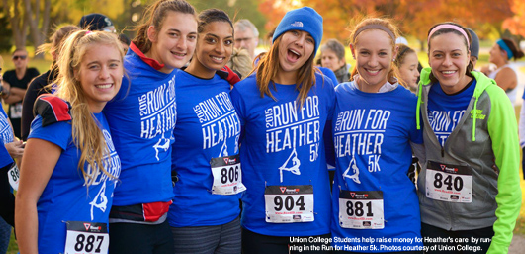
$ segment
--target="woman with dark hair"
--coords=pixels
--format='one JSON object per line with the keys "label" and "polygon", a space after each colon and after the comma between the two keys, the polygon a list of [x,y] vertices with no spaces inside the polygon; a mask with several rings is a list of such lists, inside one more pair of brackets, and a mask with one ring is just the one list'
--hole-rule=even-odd
{"label": "woman with dark hair", "polygon": [[178,180],[174,188],[174,201],[170,208],[168,218],[173,235],[175,253],[241,253],[241,235],[239,215],[239,194],[246,190],[243,185],[239,158],[238,141],[240,133],[240,122],[229,98],[230,84],[217,74],[226,64],[231,56],[233,48],[233,26],[227,14],[217,9],[208,9],[199,14],[198,37],[194,56],[188,67],[177,73],[176,83],[177,99],[177,120],[174,132],[175,140],[172,153],[172,171],[177,172]]}
{"label": "woman with dark hair", "polygon": [[[504,92],[495,82],[479,72],[472,71],[472,65],[469,48],[471,40],[470,33],[460,25],[453,23],[442,23],[431,28],[428,33],[428,52],[430,68],[422,69],[419,91],[417,123],[423,130],[426,159],[418,179],[418,190],[422,223],[422,237],[427,238],[452,238],[455,244],[460,239],[475,239],[468,243],[469,249],[464,245],[458,245],[465,251],[499,253],[506,253],[511,242],[513,229],[520,210],[521,202],[521,192],[519,182],[519,151],[516,120],[512,106]],[[429,253],[440,253],[439,247],[444,243],[425,242],[425,246],[435,249]]]}
{"label": "woman with dark hair", "polygon": [[[328,177],[323,140],[323,133],[326,121],[332,116],[335,97],[332,82],[317,72],[314,66],[315,53],[322,38],[322,17],[311,8],[305,7],[287,13],[275,31],[271,50],[262,57],[257,66],[256,73],[236,84],[231,93],[232,102],[239,116],[244,132],[241,142],[240,158],[242,163],[243,183],[247,189],[242,197],[243,207],[241,220],[242,228],[242,253],[297,253],[298,248],[289,246],[305,244],[291,241],[292,237],[318,237],[319,241],[313,244],[317,246],[328,245],[329,238],[330,198]],[[311,253],[302,249],[303,253]]]}
{"label": "woman with dark hair", "polygon": [[495,80],[496,84],[504,90],[513,105],[515,104],[517,91],[518,79],[518,69],[512,64],[508,62],[512,59],[516,60],[523,57],[524,53],[513,40],[506,38],[501,38],[496,41],[489,53],[489,62],[493,63],[498,68],[490,73],[486,76]]}
{"label": "woman with dark hair", "polygon": [[109,121],[116,149],[122,157],[122,172],[119,185],[115,192],[114,204],[110,216],[110,234],[112,243],[108,252],[118,254],[124,253],[133,254],[173,253],[173,237],[166,217],[173,197],[173,184],[171,178],[171,146],[174,140],[173,131],[176,122],[175,75],[192,57],[197,39],[197,18],[193,6],[183,0],[159,0],[147,8],[142,20],[137,28],[137,33],[125,57],[124,66],[129,76],[124,77],[122,89],[113,101],[108,104],[104,111]]}

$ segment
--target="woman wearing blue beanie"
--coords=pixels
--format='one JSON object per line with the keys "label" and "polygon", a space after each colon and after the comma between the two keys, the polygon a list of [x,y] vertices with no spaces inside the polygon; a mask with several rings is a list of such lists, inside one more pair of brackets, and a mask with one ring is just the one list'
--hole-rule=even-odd
{"label": "woman wearing blue beanie", "polygon": [[327,249],[329,240],[330,200],[328,177],[323,140],[323,132],[326,121],[330,119],[333,111],[335,96],[332,82],[314,69],[314,56],[322,37],[322,17],[311,8],[305,7],[287,13],[277,28],[273,37],[273,44],[268,53],[260,61],[254,74],[236,84],[230,95],[244,131],[241,141],[240,153],[243,183],[247,189],[242,198],[243,210],[241,218],[242,232],[242,250],[244,254],[261,253],[308,253],[315,251],[320,254]]}

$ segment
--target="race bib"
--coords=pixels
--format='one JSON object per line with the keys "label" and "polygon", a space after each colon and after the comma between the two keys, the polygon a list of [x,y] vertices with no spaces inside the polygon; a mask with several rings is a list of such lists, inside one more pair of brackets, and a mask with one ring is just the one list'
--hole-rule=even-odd
{"label": "race bib", "polygon": [[384,218],[384,206],[383,191],[341,191],[339,198],[339,224],[342,228],[363,229],[382,229],[385,227]]}
{"label": "race bib", "polygon": [[429,198],[450,202],[464,202],[468,203],[472,202],[472,170],[470,167],[439,163],[432,161],[427,162],[426,185],[426,196]]}
{"label": "race bib", "polygon": [[217,195],[234,195],[242,192],[246,190],[245,186],[242,183],[241,167],[240,162],[240,158],[238,154],[237,155],[221,157],[219,158],[212,158],[211,163],[210,161],[213,176],[214,178],[212,190],[212,194]]}
{"label": "race bib", "polygon": [[314,221],[313,204],[314,200],[313,195],[313,187],[310,185],[300,185],[298,186],[268,186],[265,190],[265,198],[266,222],[275,223],[309,222]]}
{"label": "race bib", "polygon": [[21,118],[22,116],[22,108],[23,104],[20,102],[18,103],[16,103],[10,106],[10,118]]}
{"label": "race bib", "polygon": [[8,172],[7,172],[10,185],[13,190],[18,191],[19,182],[20,178],[20,172],[18,166],[14,162],[12,166]]}
{"label": "race bib", "polygon": [[67,231],[65,249],[65,254],[93,254],[97,253],[108,254],[109,236],[106,223],[83,222],[79,221],[67,221]]}

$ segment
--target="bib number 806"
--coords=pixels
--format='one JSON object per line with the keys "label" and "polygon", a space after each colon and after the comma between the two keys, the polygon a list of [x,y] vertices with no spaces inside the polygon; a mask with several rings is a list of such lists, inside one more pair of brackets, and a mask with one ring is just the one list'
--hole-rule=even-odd
{"label": "bib number 806", "polygon": [[90,235],[86,238],[85,234],[78,234],[76,238],[76,243],[74,246],[75,251],[80,252],[84,252],[84,251],[89,253],[94,250],[95,244],[98,244],[94,252],[96,253],[100,253],[101,251],[101,246],[104,239],[104,236],[101,235],[99,236]]}
{"label": "bib number 806", "polygon": [[224,168],[221,169],[221,182],[222,184],[226,184],[228,182],[237,182],[239,178],[239,168],[237,164],[234,169],[234,167]]}

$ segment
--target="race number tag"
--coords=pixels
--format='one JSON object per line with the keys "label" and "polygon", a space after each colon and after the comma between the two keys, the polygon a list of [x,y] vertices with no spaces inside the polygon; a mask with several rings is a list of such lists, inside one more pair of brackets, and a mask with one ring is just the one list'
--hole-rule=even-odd
{"label": "race number tag", "polygon": [[212,173],[214,178],[212,190],[212,194],[217,195],[234,195],[242,192],[246,190],[245,186],[242,183],[241,167],[240,162],[240,158],[238,154],[237,155],[221,157],[219,158],[213,158],[210,162],[212,169]]}
{"label": "race number tag", "polygon": [[314,200],[313,195],[313,187],[310,185],[301,185],[297,186],[268,186],[265,191],[266,222],[277,223],[309,222],[314,221],[313,204]]}
{"label": "race number tag", "polygon": [[86,222],[76,221],[67,221],[67,231],[65,249],[65,254],[90,254],[101,253],[106,254],[108,253],[109,239],[109,235],[107,229],[107,224],[103,223]]}
{"label": "race number tag", "polygon": [[18,191],[19,182],[20,178],[20,172],[18,166],[14,162],[12,166],[8,172],[7,172],[10,185],[13,190]]}
{"label": "race number tag", "polygon": [[450,202],[464,202],[468,203],[472,202],[472,170],[470,167],[439,163],[430,160],[427,165],[426,182],[426,196],[429,198]]}
{"label": "race number tag", "polygon": [[23,106],[22,102],[18,102],[20,103],[16,103],[12,105],[11,104],[10,111],[10,118],[21,118],[22,116],[22,106]]}
{"label": "race number tag", "polygon": [[339,198],[339,223],[342,228],[363,229],[382,229],[385,227],[384,218],[384,206],[383,191],[341,191]]}

